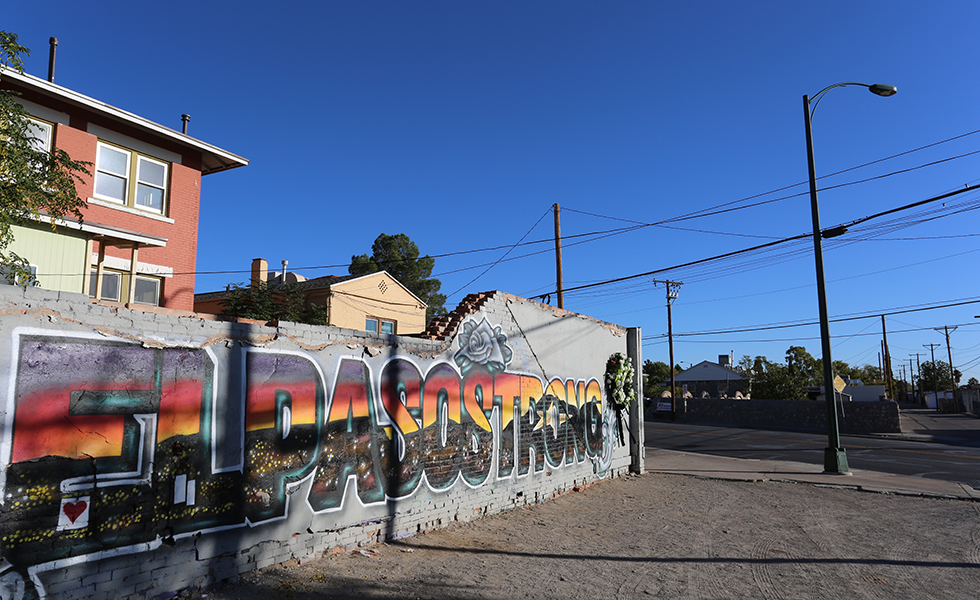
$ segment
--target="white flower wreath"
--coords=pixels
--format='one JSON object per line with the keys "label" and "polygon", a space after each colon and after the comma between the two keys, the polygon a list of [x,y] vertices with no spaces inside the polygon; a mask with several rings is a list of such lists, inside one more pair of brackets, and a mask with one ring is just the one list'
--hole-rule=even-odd
{"label": "white flower wreath", "polygon": [[609,399],[618,408],[629,406],[635,399],[635,394],[633,382],[634,372],[630,359],[621,353],[615,353],[608,360],[604,379],[606,392]]}

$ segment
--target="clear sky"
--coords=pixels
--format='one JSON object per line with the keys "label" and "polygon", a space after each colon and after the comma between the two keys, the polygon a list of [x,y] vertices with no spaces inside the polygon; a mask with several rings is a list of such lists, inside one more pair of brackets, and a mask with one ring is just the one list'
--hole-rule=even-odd
{"label": "clear sky", "polygon": [[[556,289],[552,205],[560,203],[565,287],[569,288],[661,269],[656,278],[684,282],[672,311],[676,361],[686,366],[721,354],[762,355],[781,362],[790,344],[821,355],[817,325],[692,336],[683,334],[816,322],[818,313],[811,239],[685,268],[671,267],[811,231],[802,98],[840,81],[898,85],[898,95],[884,99],[857,87],[833,89],[818,106],[813,123],[817,174],[822,188],[867,180],[820,193],[822,226],[833,226],[978,183],[980,152],[976,32],[980,3],[962,2],[570,2],[71,2],[37,0],[5,4],[0,29],[15,32],[33,52],[26,70],[45,77],[49,36],[60,38],[55,82],[179,130],[181,113],[190,113],[189,134],[252,160],[248,167],[204,177],[197,270],[239,272],[197,276],[197,292],[247,280],[251,258],[262,257],[309,277],[345,273],[352,255],[367,252],[378,233],[407,233],[435,262],[451,310],[467,292],[497,290],[530,298]],[[877,366],[883,313],[980,300],[977,192],[970,192],[867,222],[824,244],[830,317],[872,317],[832,323],[834,359]],[[946,361],[945,337],[933,328],[952,326],[953,363],[968,377],[980,377],[980,303],[887,315],[888,339],[897,375],[915,352],[927,361],[930,343]],[[665,291],[648,277],[566,293],[565,308],[619,324],[643,327],[645,359],[667,361]],[[937,145],[831,177],[833,173],[931,145]],[[505,260],[485,270],[522,239],[542,243],[515,247]],[[720,206],[736,210],[677,221]],[[638,223],[660,225],[617,231]]]}

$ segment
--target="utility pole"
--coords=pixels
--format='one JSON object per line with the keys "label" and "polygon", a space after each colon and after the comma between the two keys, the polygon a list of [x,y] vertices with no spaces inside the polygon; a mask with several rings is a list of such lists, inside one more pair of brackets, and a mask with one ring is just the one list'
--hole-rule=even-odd
{"label": "utility pole", "polygon": [[934,385],[934,389],[936,405],[936,410],[939,411],[938,384],[938,370],[936,367],[934,352],[934,348],[942,346],[939,344],[924,344],[924,347],[929,348],[931,352],[932,362],[932,366],[934,373],[935,378]]}
{"label": "utility pole", "polygon": [[882,328],[883,334],[883,350],[886,386],[888,397],[894,399],[893,377],[892,376],[891,360],[887,340],[887,334],[885,322],[885,315],[881,315]]}
{"label": "utility pole", "polygon": [[563,274],[562,261],[561,242],[560,219],[560,212],[559,203],[553,204],[554,214],[555,241],[556,253],[557,285],[557,299],[558,307],[563,309]]}
{"label": "utility pole", "polygon": [[[948,353],[950,373],[952,389],[952,403],[954,412],[959,412],[959,407],[957,402],[956,385],[954,368],[952,359],[949,332],[949,326],[944,326],[946,342]],[[954,325],[953,329],[954,331],[958,328]],[[937,327],[936,331],[940,331]]]}
{"label": "utility pole", "polygon": [[677,282],[666,280],[653,280],[654,285],[664,284],[666,288],[666,298],[668,322],[668,330],[670,382],[671,406],[671,415],[672,421],[676,421],[677,411],[675,375],[672,333],[672,314],[671,309],[673,301],[678,297],[678,291],[683,282]]}

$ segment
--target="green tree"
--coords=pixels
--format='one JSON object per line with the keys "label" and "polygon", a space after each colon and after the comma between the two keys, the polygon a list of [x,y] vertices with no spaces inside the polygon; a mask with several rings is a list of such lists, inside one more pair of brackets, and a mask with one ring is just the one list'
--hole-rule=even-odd
{"label": "green tree", "polygon": [[643,373],[645,377],[644,388],[644,397],[659,397],[663,391],[669,389],[669,383],[667,386],[661,385],[665,382],[669,382],[670,376],[670,367],[665,363],[661,361],[654,362],[646,359],[643,366]]}
{"label": "green tree", "polygon": [[[756,399],[808,399],[808,388],[824,385],[822,360],[814,358],[803,347],[791,346],[786,352],[786,364],[770,361],[764,356],[751,357],[747,355],[742,357],[736,370],[748,379],[748,390]],[[846,378],[856,378],[867,384],[879,383],[880,369],[867,365],[861,368],[855,368],[842,361],[834,361],[834,374]]]}
{"label": "green tree", "polygon": [[801,386],[798,376],[793,374],[787,365],[770,361],[763,356],[757,356],[752,363],[749,373],[749,388],[752,398],[757,399],[792,400],[805,400],[807,396],[807,386]]}
{"label": "green tree", "polygon": [[[29,223],[45,220],[54,228],[57,220],[70,216],[82,221],[81,209],[87,205],[76,191],[76,183],[82,183],[82,175],[89,175],[87,168],[91,163],[75,161],[64,151],[59,149],[48,150],[39,144],[38,129],[24,108],[17,100],[19,94],[8,89],[0,89],[0,270],[10,283],[25,285],[35,283],[27,259],[5,250],[13,240],[12,225]],[[29,50],[18,43],[17,34],[0,31],[0,87],[4,73],[11,71],[23,73],[23,56],[29,56]]]}
{"label": "green tree", "polygon": [[[937,389],[941,391],[950,389],[951,383],[949,364],[943,361],[929,362],[928,361],[921,364],[921,378],[923,389],[928,392],[933,391]],[[957,369],[953,369],[953,375],[957,384],[958,384],[963,374]]]}
{"label": "green tree", "polygon": [[305,306],[305,297],[297,284],[289,283],[282,285],[271,284],[263,281],[257,281],[249,286],[234,285],[229,291],[223,306],[224,313],[230,316],[267,321],[275,320],[305,323],[316,325],[328,325],[326,307],[321,305]]}
{"label": "green tree", "polygon": [[823,384],[823,369],[822,360],[815,359],[804,347],[792,346],[786,350],[786,373],[792,384],[802,388],[805,396],[806,387]]}
{"label": "green tree", "polygon": [[365,254],[352,256],[352,261],[348,270],[351,275],[364,275],[385,270],[427,304],[426,319],[427,324],[434,316],[445,314],[446,310],[444,306],[446,295],[439,293],[441,281],[430,277],[436,260],[428,255],[420,257],[417,245],[404,233],[389,235],[382,233],[374,240],[371,257]]}
{"label": "green tree", "polygon": [[867,364],[859,368],[852,368],[850,374],[852,379],[856,379],[861,380],[864,385],[884,385],[884,379],[881,368]]}

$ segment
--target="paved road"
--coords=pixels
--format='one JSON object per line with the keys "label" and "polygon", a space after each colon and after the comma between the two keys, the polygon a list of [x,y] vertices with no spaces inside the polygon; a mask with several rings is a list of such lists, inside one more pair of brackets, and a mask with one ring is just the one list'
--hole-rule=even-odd
{"label": "paved road", "polygon": [[[798,462],[816,465],[823,465],[823,451],[827,444],[826,435],[784,431],[771,431],[732,427],[688,424],[665,421],[647,421],[646,426],[646,443],[648,447],[732,457]],[[965,436],[947,439],[946,443],[863,437],[842,436],[841,441],[846,450],[850,468],[915,476],[967,484],[980,490],[980,446]]]}

